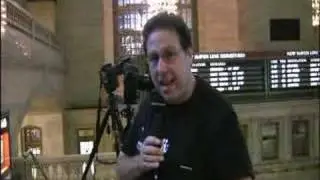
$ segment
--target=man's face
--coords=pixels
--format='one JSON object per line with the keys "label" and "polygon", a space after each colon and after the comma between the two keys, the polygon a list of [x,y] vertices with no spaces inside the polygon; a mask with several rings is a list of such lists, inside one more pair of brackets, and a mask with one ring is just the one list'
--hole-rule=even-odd
{"label": "man's face", "polygon": [[178,35],[174,31],[166,30],[156,30],[151,33],[146,44],[150,75],[153,82],[157,90],[168,103],[180,103],[181,99],[183,99],[186,94],[188,86],[187,85],[191,79],[192,75],[191,73],[192,55],[191,49],[186,52],[182,48],[180,44]]}

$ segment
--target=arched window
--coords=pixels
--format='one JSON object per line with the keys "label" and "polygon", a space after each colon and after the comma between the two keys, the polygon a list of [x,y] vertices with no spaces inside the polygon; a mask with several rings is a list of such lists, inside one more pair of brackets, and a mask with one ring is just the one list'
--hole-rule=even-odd
{"label": "arched window", "polygon": [[22,129],[21,133],[22,147],[22,152],[27,152],[25,151],[31,150],[32,151],[34,155],[42,155],[42,132],[40,127],[32,126],[27,126],[23,128]]}
{"label": "arched window", "polygon": [[117,0],[114,6],[116,12],[114,20],[115,26],[115,53],[117,57],[125,55],[140,55],[143,53],[142,46],[142,37],[141,32],[145,23],[146,23],[149,18],[161,11],[166,11],[178,14],[184,19],[193,35],[193,41],[196,42],[195,37],[194,28],[195,25],[194,20],[197,19],[193,16],[197,13],[193,13],[193,8],[195,8],[195,0]]}
{"label": "arched window", "polygon": [[320,19],[319,17],[320,15],[320,0],[312,0],[312,22],[313,26],[319,26],[320,24],[319,25],[320,21],[319,23]]}

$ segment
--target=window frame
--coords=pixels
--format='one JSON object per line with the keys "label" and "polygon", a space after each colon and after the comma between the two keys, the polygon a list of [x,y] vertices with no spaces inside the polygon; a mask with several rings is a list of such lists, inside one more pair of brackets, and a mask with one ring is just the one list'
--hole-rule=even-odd
{"label": "window frame", "polygon": [[[87,127],[89,128],[78,128],[76,129],[77,145],[77,152],[79,155],[81,151],[80,142],[91,141],[93,141],[93,145],[94,145],[95,137],[95,129],[93,128]],[[87,131],[85,130],[89,130],[93,132],[93,135],[89,136],[80,136],[79,133],[81,131]]]}
{"label": "window frame", "polygon": [[[320,25],[320,17],[319,19],[320,15],[320,0],[312,0],[312,26],[314,27],[318,27],[319,29]],[[318,10],[315,4],[318,4],[319,8],[318,6]],[[316,18],[318,18],[318,21],[316,21]]]}
{"label": "window frame", "polygon": [[[291,157],[294,159],[309,158],[312,154],[312,117],[309,115],[298,115],[296,116],[291,116],[290,119],[290,131],[289,129],[290,135],[290,147]],[[307,128],[306,131],[307,138],[305,143],[306,143],[308,148],[306,154],[295,154],[294,151],[294,141],[293,126],[295,122],[305,122],[307,123],[306,128]]]}
{"label": "window frame", "polygon": [[[276,161],[280,160],[281,152],[281,136],[280,138],[281,132],[280,134],[281,126],[281,122],[277,120],[270,120],[270,119],[260,123],[260,149],[261,155],[260,157],[263,162]],[[276,142],[275,147],[276,152],[275,156],[271,157],[265,157],[264,154],[264,148],[263,143],[264,139],[263,132],[262,130],[264,125],[269,125],[271,124],[276,124],[276,133],[275,137]],[[273,136],[267,136],[268,139],[273,139]]]}
{"label": "window frame", "polygon": [[[38,126],[30,125],[29,125],[22,127],[20,132],[21,134],[21,145],[22,154],[30,149],[27,149],[28,146],[31,146],[31,148],[39,148],[40,150],[40,154],[34,154],[35,156],[39,156],[43,155],[43,139],[42,134],[43,136],[42,129],[42,128]],[[29,140],[32,142],[27,142],[27,132],[28,130],[32,131],[33,130],[38,130],[40,134],[40,140],[33,142],[32,141],[34,140]]]}
{"label": "window frame", "polygon": [[[114,37],[114,49],[115,63],[117,63],[117,59],[121,56],[124,55],[135,56],[139,57],[144,56],[144,55],[142,47],[140,48],[136,48],[141,50],[141,54],[131,55],[133,54],[124,54],[121,52],[121,35],[119,21],[119,17],[122,12],[126,10],[124,9],[126,8],[130,9],[130,5],[126,5],[126,7],[125,7],[118,6],[119,0],[114,0],[112,5],[113,7],[113,11]],[[190,8],[192,28],[192,32],[191,30],[192,36],[193,48],[194,52],[198,52],[198,46],[199,48],[198,41],[198,28],[197,5],[197,1],[195,0],[187,0],[190,1],[190,4],[181,4],[182,0],[178,0],[178,8],[182,8],[182,9],[186,8]],[[136,33],[140,34],[142,32],[129,32],[134,34]],[[178,10],[179,14],[182,13],[180,12],[182,11]]]}

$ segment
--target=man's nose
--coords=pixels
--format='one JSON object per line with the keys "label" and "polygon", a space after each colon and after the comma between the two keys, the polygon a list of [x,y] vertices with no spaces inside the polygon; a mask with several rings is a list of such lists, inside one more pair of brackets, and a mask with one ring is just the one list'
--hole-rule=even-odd
{"label": "man's nose", "polygon": [[167,65],[164,59],[163,58],[159,58],[157,65],[157,71],[160,72],[166,72],[167,70]]}

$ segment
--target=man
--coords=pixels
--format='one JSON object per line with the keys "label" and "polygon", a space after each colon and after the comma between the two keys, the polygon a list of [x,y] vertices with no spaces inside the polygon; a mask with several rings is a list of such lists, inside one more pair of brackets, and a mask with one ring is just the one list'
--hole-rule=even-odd
{"label": "man", "polygon": [[170,180],[242,180],[253,179],[252,168],[245,143],[241,133],[235,112],[219,92],[211,88],[209,84],[200,78],[194,76],[191,71],[192,61],[192,45],[191,36],[188,28],[181,18],[172,14],[160,13],[149,20],[144,27],[143,34],[144,41],[143,46],[148,59],[150,75],[156,91],[152,93],[158,95],[163,99],[165,106],[160,110],[162,127],[162,137],[153,134],[153,124],[160,119],[155,118],[156,110],[152,108],[152,95],[141,104],[133,125],[124,144],[118,160],[117,173],[122,180],[147,180],[151,179]]}

